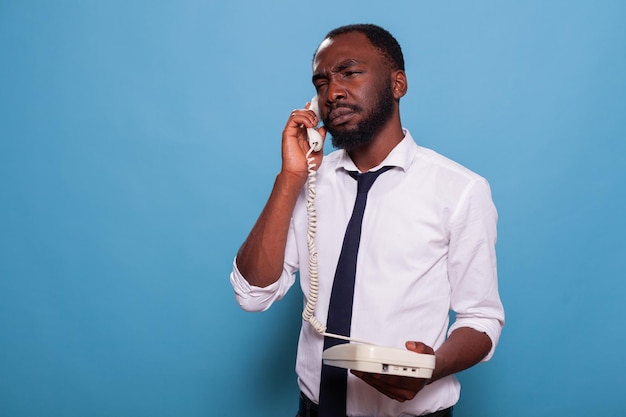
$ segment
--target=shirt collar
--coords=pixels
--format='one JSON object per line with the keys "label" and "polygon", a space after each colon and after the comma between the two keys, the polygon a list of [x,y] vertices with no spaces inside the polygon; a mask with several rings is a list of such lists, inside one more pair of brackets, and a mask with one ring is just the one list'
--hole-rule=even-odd
{"label": "shirt collar", "polygon": [[[391,166],[398,167],[405,171],[407,170],[413,161],[418,148],[410,133],[407,129],[402,129],[405,135],[402,141],[396,145],[379,166],[374,167],[369,171],[375,171],[384,166]],[[358,169],[348,154],[345,150],[341,150],[341,155],[337,164],[336,169],[342,169],[348,171],[358,171]]]}

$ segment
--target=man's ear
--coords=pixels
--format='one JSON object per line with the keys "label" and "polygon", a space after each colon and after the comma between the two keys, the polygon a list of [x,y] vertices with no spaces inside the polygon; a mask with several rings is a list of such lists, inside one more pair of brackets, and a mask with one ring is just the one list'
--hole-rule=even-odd
{"label": "man's ear", "polygon": [[392,76],[393,94],[395,99],[398,100],[406,94],[408,87],[407,78],[405,72],[401,70],[396,71],[392,72]]}

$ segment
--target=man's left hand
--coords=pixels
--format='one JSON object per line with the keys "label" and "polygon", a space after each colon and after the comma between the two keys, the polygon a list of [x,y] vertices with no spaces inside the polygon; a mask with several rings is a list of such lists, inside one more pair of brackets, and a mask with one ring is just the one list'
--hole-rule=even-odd
{"label": "man's left hand", "polygon": [[[351,373],[358,377],[376,389],[383,394],[395,400],[402,402],[413,399],[417,394],[427,383],[428,379],[391,375],[377,374],[351,370]],[[424,354],[434,354],[434,350],[431,347],[419,342],[410,341],[405,343],[406,348],[411,351]]]}

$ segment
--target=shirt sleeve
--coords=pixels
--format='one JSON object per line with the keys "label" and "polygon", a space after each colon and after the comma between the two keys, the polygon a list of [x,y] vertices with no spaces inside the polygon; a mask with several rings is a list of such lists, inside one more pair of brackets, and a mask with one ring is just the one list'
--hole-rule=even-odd
{"label": "shirt sleeve", "polygon": [[505,321],[503,307],[499,296],[496,255],[495,247],[497,236],[496,228],[498,215],[492,200],[490,188],[486,180],[481,178],[470,183],[464,192],[456,209],[450,219],[450,238],[448,258],[448,274],[451,287],[451,308],[456,314],[456,318],[449,330],[448,334],[461,327],[468,327],[487,334],[492,342],[492,349],[482,361],[488,361],[492,356],[499,339]]}

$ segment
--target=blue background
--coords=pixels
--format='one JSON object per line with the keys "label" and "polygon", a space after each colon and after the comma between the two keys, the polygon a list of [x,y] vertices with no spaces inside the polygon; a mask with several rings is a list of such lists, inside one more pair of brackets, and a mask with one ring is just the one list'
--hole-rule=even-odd
{"label": "blue background", "polygon": [[280,165],[280,134],[289,112],[311,98],[310,68],[313,51],[328,30],[346,23],[371,22],[387,27],[399,40],[406,55],[409,90],[401,105],[403,121],[418,142],[458,161],[489,179],[500,215],[498,250],[501,294],[507,311],[507,324],[494,359],[461,374],[463,392],[455,416],[621,415],[626,412],[625,319],[623,300],[626,290],[625,196],[626,80],[626,1],[347,1],[341,2],[63,1],[47,2],[1,0],[0,11],[0,416],[292,416],[297,406],[297,387],[293,370],[302,296],[295,290],[266,313],[246,314],[236,305],[228,279],[234,255],[263,206]]}

